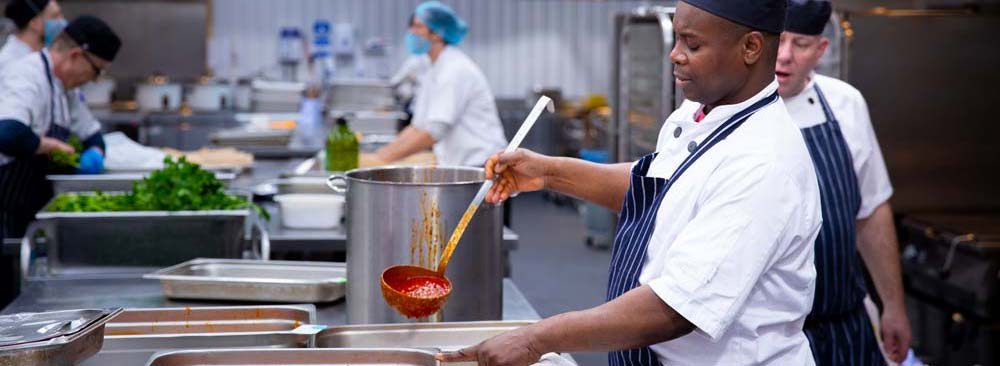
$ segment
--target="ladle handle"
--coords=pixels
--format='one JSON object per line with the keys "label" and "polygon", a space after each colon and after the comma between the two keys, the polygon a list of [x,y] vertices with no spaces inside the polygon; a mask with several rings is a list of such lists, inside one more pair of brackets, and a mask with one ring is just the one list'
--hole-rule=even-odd
{"label": "ladle handle", "polygon": [[[444,276],[447,266],[454,251],[469,222],[484,199],[486,194],[494,184],[494,180],[485,180],[473,200],[468,207],[452,234],[442,255],[438,266],[437,271],[440,276]],[[542,95],[536,103],[506,148],[504,152],[512,152],[518,148],[528,132],[533,126],[544,109],[548,106],[551,113],[554,109],[554,105],[549,97]]]}

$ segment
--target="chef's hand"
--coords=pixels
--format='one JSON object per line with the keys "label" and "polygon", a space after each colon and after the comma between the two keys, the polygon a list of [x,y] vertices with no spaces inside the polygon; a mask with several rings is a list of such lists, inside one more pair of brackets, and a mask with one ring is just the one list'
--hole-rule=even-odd
{"label": "chef's hand", "polygon": [[906,357],[910,346],[911,336],[911,329],[904,309],[899,305],[894,307],[886,307],[883,312],[881,319],[881,335],[885,352],[892,361],[899,363],[903,361]]}
{"label": "chef's hand", "polygon": [[499,153],[491,157],[485,164],[485,171],[486,179],[497,179],[485,199],[489,203],[498,204],[520,192],[536,191],[546,188],[546,179],[549,169],[549,157],[524,149],[518,149],[510,153]]}
{"label": "chef's hand", "polygon": [[41,137],[39,145],[37,149],[36,154],[48,154],[54,151],[60,151],[69,154],[76,152],[74,148],[68,144],[57,139],[49,137]]}
{"label": "chef's hand", "polygon": [[104,156],[98,147],[91,147],[83,152],[80,157],[78,172],[80,174],[101,174],[104,170]]}
{"label": "chef's hand", "polygon": [[476,361],[481,366],[527,366],[537,363],[544,353],[538,349],[536,340],[529,327],[523,327],[499,335],[474,346],[465,348],[455,352],[438,353],[436,359],[442,362],[461,362]]}

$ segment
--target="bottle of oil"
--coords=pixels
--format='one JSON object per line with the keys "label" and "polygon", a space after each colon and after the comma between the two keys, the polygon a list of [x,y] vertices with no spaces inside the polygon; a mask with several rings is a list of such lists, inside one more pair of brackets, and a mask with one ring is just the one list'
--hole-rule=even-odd
{"label": "bottle of oil", "polygon": [[359,143],[356,135],[349,129],[345,118],[341,117],[336,120],[336,125],[330,132],[327,138],[326,145],[326,162],[325,166],[327,171],[342,172],[358,168],[359,162]]}

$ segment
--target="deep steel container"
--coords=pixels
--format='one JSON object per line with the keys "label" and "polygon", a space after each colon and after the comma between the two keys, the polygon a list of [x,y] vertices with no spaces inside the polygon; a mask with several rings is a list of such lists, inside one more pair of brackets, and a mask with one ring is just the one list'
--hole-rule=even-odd
{"label": "deep steel container", "polygon": [[[347,263],[348,275],[347,298],[347,320],[349,324],[399,323],[416,321],[402,316],[386,304],[380,291],[380,275],[388,267],[400,264],[411,264],[436,269],[439,256],[452,232],[484,180],[483,169],[459,167],[382,167],[354,170],[329,178],[331,188],[346,193]],[[483,204],[471,221],[456,250],[446,273],[453,285],[453,292],[440,314],[443,321],[500,320],[502,313],[502,211],[500,206]]]}

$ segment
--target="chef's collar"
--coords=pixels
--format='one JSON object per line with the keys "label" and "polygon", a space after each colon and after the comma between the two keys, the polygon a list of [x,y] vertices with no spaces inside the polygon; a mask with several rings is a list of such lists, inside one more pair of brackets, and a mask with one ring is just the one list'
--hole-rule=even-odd
{"label": "chef's collar", "polygon": [[[674,113],[666,122],[679,123],[686,123],[695,124],[703,126],[711,126],[720,123],[756,102],[776,92],[778,87],[778,81],[775,79],[755,95],[742,102],[735,104],[716,106],[708,113],[702,121],[696,123],[694,120],[694,113],[696,113],[697,109],[689,111],[679,111],[682,113]],[[692,103],[698,108],[702,108],[702,104]]]}

